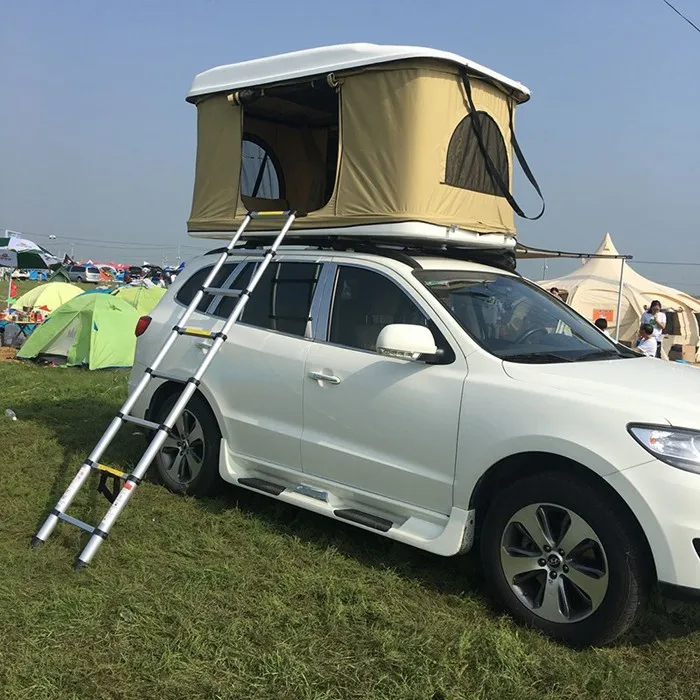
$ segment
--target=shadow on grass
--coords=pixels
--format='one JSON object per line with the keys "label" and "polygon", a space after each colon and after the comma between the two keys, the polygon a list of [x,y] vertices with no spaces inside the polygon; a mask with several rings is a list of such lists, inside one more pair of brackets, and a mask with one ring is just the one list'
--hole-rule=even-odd
{"label": "shadow on grass", "polygon": [[[370,568],[389,569],[440,594],[469,597],[482,603],[492,616],[500,615],[486,588],[476,553],[455,557],[440,557],[356,528],[352,526],[225,483],[219,497],[197,499],[198,506],[207,512],[220,513],[234,508],[262,519],[283,537],[303,539],[322,550],[330,547]],[[117,403],[86,396],[85,400],[70,400],[57,403],[27,403],[18,407],[26,418],[40,422],[53,431],[64,452],[64,458],[55,475],[40,524],[56,503],[81,463],[89,454],[119,407]],[[700,605],[685,604],[673,612],[667,612],[660,598],[655,594],[644,617],[632,631],[616,642],[616,646],[650,646],[661,640],[685,637],[700,629]],[[115,440],[103,461],[128,469],[133,467],[145,448],[144,438],[130,425],[122,429],[123,438]],[[85,510],[92,522],[100,519],[106,510],[107,502],[92,486]],[[82,545],[90,538],[86,533]],[[153,481],[150,471],[146,479]]]}
{"label": "shadow on grass", "polygon": [[[16,402],[16,410],[23,420],[32,420],[40,423],[51,430],[63,451],[63,459],[54,473],[46,502],[36,526],[37,531],[50,512],[55,506],[79,468],[96,444],[119,408],[118,402],[110,402],[97,397],[87,396],[81,399],[24,403]],[[106,452],[102,461],[127,470],[135,464],[143,444],[143,436],[134,435],[134,426],[126,425]],[[97,481],[91,475],[88,490],[87,501],[83,500],[81,511],[86,521],[92,524],[102,519],[108,503],[96,489]],[[81,547],[88,542],[90,535],[84,532],[81,538]],[[107,486],[112,487],[111,479]]]}

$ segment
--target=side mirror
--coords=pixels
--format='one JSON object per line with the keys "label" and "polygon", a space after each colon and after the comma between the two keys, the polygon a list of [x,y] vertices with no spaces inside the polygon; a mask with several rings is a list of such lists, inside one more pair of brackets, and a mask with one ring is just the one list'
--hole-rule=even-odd
{"label": "side mirror", "polygon": [[434,357],[438,352],[433,334],[429,329],[421,325],[399,324],[391,324],[386,326],[381,330],[377,339],[376,347],[378,353],[387,356],[412,361],[416,361],[425,355]]}

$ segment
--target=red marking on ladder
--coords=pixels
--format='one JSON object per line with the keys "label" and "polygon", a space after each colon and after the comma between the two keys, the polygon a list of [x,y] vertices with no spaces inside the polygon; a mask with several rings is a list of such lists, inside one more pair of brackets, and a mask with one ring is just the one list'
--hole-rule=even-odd
{"label": "red marking on ladder", "polygon": [[133,488],[133,484],[130,482],[125,482],[124,486],[122,487],[128,490],[130,490]]}

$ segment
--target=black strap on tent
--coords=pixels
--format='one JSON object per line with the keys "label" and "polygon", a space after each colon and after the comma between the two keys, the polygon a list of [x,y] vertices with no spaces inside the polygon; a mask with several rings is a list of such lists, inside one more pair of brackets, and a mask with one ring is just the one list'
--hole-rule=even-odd
{"label": "black strap on tent", "polygon": [[504,181],[494,164],[486,149],[482,131],[476,108],[473,101],[469,76],[466,70],[461,72],[469,109],[472,116],[471,123],[480,150],[485,161],[487,170],[495,183],[512,208],[520,217],[531,220],[538,220],[545,212],[545,201],[540,188],[523,154],[516,137],[513,122],[513,110],[512,101],[508,100],[509,110],[509,122],[511,137],[511,142],[518,161],[529,181],[538,194],[542,202],[542,210],[535,216],[527,216],[511,194],[508,184]]}
{"label": "black strap on tent", "polygon": [[264,156],[256,178],[256,179],[251,197],[257,197],[262,181],[265,169],[269,158],[269,154],[267,150],[265,150]]}

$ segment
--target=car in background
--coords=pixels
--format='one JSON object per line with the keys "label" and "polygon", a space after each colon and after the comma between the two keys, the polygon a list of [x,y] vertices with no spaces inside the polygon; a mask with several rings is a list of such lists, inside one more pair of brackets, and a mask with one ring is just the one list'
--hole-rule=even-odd
{"label": "car in background", "polygon": [[71,282],[82,282],[99,283],[101,280],[100,270],[95,266],[75,265],[71,265],[66,270]]}

